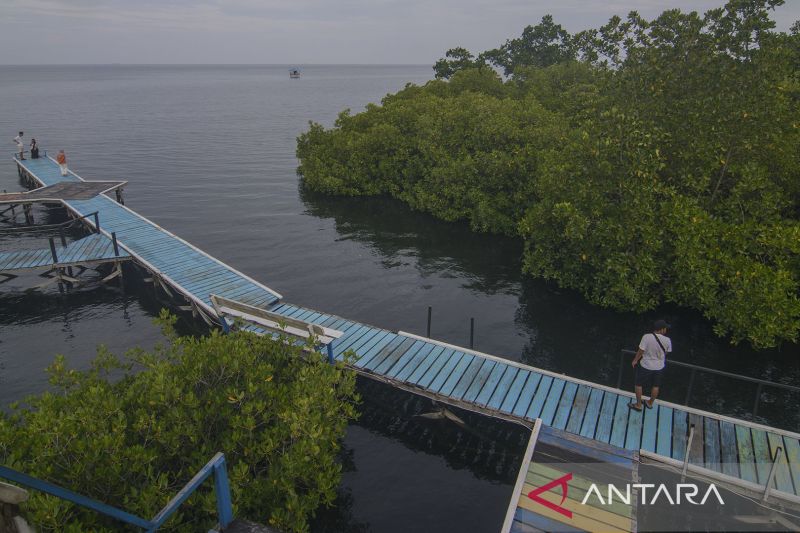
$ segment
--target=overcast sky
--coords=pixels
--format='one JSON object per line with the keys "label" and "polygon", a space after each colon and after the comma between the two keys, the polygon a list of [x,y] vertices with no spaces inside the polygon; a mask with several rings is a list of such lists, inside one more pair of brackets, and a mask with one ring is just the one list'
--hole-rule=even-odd
{"label": "overcast sky", "polygon": [[[613,14],[625,15],[634,8],[649,19],[668,8],[703,11],[722,5],[723,0],[372,0],[0,0],[0,64],[213,63],[302,64],[326,63],[431,64],[449,48],[461,45],[475,52],[496,47],[510,37],[518,36],[525,25],[536,23],[548,12],[571,32],[602,25]],[[800,16],[800,0],[789,0],[773,14],[780,30],[787,30]]]}

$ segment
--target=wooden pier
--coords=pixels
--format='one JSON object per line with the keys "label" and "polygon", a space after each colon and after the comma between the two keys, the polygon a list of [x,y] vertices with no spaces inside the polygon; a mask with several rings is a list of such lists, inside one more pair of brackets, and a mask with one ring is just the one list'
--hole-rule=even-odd
{"label": "wooden pier", "polygon": [[[539,417],[544,425],[604,444],[658,456],[679,463],[688,459],[688,463],[720,478],[741,481],[773,490],[773,495],[800,503],[800,434],[658,400],[653,408],[639,412],[628,409],[631,393],[403,332],[395,332],[282,302],[280,294],[214,258],[114,200],[102,194],[89,199],[62,199],[62,203],[75,217],[98,211],[101,220],[99,232],[109,237],[114,232],[121,247],[171,295],[186,302],[211,325],[220,322],[210,297],[215,295],[299,321],[342,332],[332,343],[333,356],[338,359],[351,350],[358,357],[351,367],[364,375],[442,402],[497,417],[532,424]],[[21,177],[41,187],[67,182],[83,182],[74,172],[62,178],[54,161],[47,159],[16,161]]]}

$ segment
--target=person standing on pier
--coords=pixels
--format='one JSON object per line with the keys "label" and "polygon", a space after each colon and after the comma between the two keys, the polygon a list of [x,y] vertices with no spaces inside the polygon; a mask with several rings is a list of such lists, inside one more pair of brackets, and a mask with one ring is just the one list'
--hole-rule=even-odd
{"label": "person standing on pier", "polygon": [[16,142],[18,154],[20,160],[25,160],[24,155],[24,144],[22,138],[25,132],[20,131],[14,139],[15,144]]}
{"label": "person standing on pier", "polygon": [[68,171],[67,166],[66,156],[63,149],[58,152],[56,160],[60,168],[61,174],[63,176],[67,176]]}
{"label": "person standing on pier", "polygon": [[30,151],[31,159],[38,159],[39,157],[39,150],[37,142],[35,138],[32,138],[30,146]]}
{"label": "person standing on pier", "polygon": [[[665,335],[670,325],[662,319],[655,321],[653,332],[644,335],[641,340],[636,354],[631,364],[635,369],[635,386],[636,402],[629,403],[629,408],[639,411],[644,407],[651,409],[658,396],[667,354],[672,351],[671,339]],[[645,385],[649,385],[651,389],[649,401],[642,401],[643,388]],[[641,360],[641,364],[637,365]]]}

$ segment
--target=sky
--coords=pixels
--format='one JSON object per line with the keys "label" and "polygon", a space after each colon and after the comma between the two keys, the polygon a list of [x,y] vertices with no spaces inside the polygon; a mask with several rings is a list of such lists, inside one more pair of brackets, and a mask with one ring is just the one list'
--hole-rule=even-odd
{"label": "sky", "polygon": [[[518,36],[526,25],[538,23],[543,15],[550,14],[570,32],[602,26],[614,14],[623,16],[633,9],[649,19],[670,8],[701,12],[722,5],[723,0],[295,0],[0,0],[0,64],[432,64],[448,49],[459,45],[476,52],[500,46],[506,39]],[[800,0],[789,0],[772,15],[779,30],[786,31],[800,16]]]}

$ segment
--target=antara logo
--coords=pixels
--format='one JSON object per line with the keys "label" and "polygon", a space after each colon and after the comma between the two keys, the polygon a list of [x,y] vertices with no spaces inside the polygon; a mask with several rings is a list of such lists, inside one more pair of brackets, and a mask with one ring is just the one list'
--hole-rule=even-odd
{"label": "antara logo", "polygon": [[[592,483],[581,503],[585,505],[590,499],[594,495],[598,503],[602,505],[613,505],[615,495],[622,504],[631,505],[631,488],[636,489],[640,492],[641,498],[640,503],[646,505],[654,505],[660,498],[671,505],[679,505],[685,502],[695,505],[704,505],[709,498],[713,494],[721,505],[724,505],[724,501],[714,484],[710,484],[702,498],[699,502],[694,499],[700,492],[697,485],[680,483],[675,486],[674,494],[668,489],[666,484],[657,484],[637,483],[625,485],[625,492],[620,491],[614,484],[607,484],[606,500],[597,485]],[[655,489],[655,490],[648,493],[648,489]],[[649,500],[648,495],[653,495]]]}
{"label": "antara logo", "polygon": [[[593,498],[601,505],[612,505],[616,498],[619,502],[627,505],[631,504],[632,489],[636,489],[641,496],[640,504],[653,505],[661,498],[663,502],[672,505],[679,505],[685,502],[695,505],[704,505],[712,494],[720,504],[725,505],[722,497],[714,484],[710,484],[699,502],[695,500],[700,491],[697,485],[680,483],[674,486],[674,494],[669,489],[667,484],[652,484],[642,483],[626,484],[623,491],[612,484],[606,484],[605,499],[597,484],[592,483],[580,504],[585,505]],[[527,496],[539,504],[568,518],[572,518],[573,512],[562,506],[567,499],[569,489],[568,482],[573,479],[573,474],[569,473],[529,492]],[[545,499],[539,495],[559,486],[561,490],[561,501],[557,504]]]}

